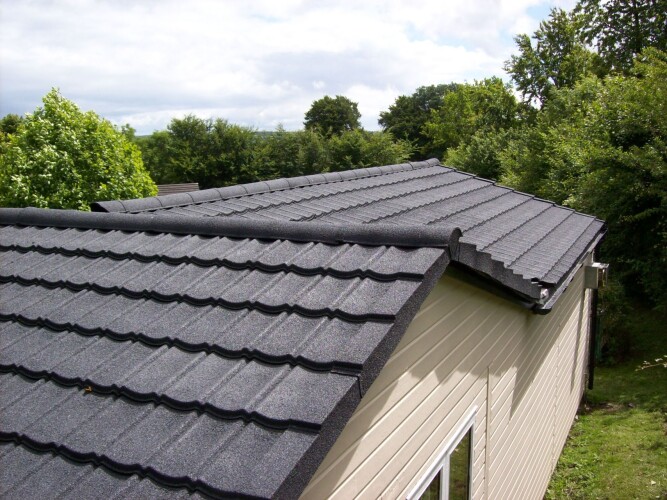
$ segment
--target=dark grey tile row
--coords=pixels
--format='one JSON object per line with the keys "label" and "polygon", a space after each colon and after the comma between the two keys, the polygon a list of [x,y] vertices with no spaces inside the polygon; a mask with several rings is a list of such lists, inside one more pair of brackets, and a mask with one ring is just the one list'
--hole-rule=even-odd
{"label": "dark grey tile row", "polygon": [[[490,183],[486,183],[481,189],[477,189],[463,193],[456,193],[444,196],[430,197],[427,204],[422,204],[403,212],[385,217],[382,222],[397,224],[437,224],[448,223],[463,228],[461,224],[465,220],[458,220],[456,215],[471,213],[475,207],[497,201],[500,197],[509,195],[512,191],[506,190],[500,190]],[[418,203],[424,203],[421,199]]]}
{"label": "dark grey tile row", "polygon": [[[51,381],[32,381],[19,375],[0,374],[2,424],[0,440],[11,440],[37,450],[56,452],[60,455],[82,462],[93,461],[117,472],[147,476],[166,486],[186,487],[217,495],[241,494],[269,497],[276,491],[284,479],[316,439],[318,434],[289,429],[276,430],[237,420],[218,419],[206,413],[178,411],[152,403],[138,403],[98,394],[74,387],[63,387]],[[273,474],[265,475],[266,464],[271,464]]]}
{"label": "dark grey tile row", "polygon": [[147,478],[143,478],[135,474],[129,475],[118,474],[109,469],[95,465],[91,462],[85,463],[78,463],[49,452],[39,452],[12,442],[0,442],[0,497],[7,500],[41,499],[52,498],[75,498],[79,500],[98,499],[130,500],[139,498],[148,500],[169,498],[178,499],[197,499],[207,498],[196,492],[191,492],[184,488],[166,488]]}
{"label": "dark grey tile row", "polygon": [[416,185],[421,180],[428,182],[430,178],[439,177],[452,170],[447,169],[443,171],[442,167],[431,166],[425,168],[379,176],[356,179],[354,181],[336,182],[299,187],[294,189],[268,192],[242,197],[165,209],[164,213],[173,213],[183,215],[202,215],[213,216],[217,215],[232,216],[247,214],[255,211],[288,206],[292,204],[303,204],[316,199],[326,204],[328,198],[336,198],[332,202],[335,207],[340,199],[344,199],[349,203],[365,197],[354,193],[365,193],[380,189],[384,191],[391,190],[393,186],[398,186],[404,189],[411,185]]}
{"label": "dark grey tile row", "polygon": [[406,214],[423,207],[428,207],[452,198],[470,195],[476,191],[485,189],[489,186],[489,182],[458,173],[448,174],[448,180],[456,180],[452,182],[431,185],[419,192],[400,193],[389,199],[374,200],[361,207],[351,207],[320,218],[324,221],[334,220],[340,223],[348,222],[381,223],[388,221],[401,214]]}
{"label": "dark grey tile row", "polygon": [[[365,215],[376,206],[380,207],[385,215],[389,206],[393,206],[395,210],[405,209],[411,199],[424,199],[445,188],[452,185],[458,186],[471,180],[469,176],[446,169],[442,173],[432,178],[422,178],[390,186],[369,189],[348,194],[343,194],[324,199],[316,198],[312,200],[247,212],[243,216],[254,219],[263,219],[263,218],[294,221],[317,220],[329,222],[341,220],[336,216],[342,216],[344,222],[361,223],[369,222]],[[453,191],[461,187],[451,187]]]}
{"label": "dark grey tile row", "polygon": [[[578,262],[591,245],[596,239],[600,238],[603,233],[603,223],[596,219],[590,219],[590,223],[574,242],[570,242],[571,238],[563,239],[566,244],[571,243],[566,252],[562,253],[558,259],[542,278],[542,281],[546,283],[557,283],[572,270],[574,265]],[[583,226],[584,220],[578,220]],[[548,243],[554,243],[551,239]]]}
{"label": "dark grey tile row", "polygon": [[24,325],[42,326],[55,330],[70,330],[83,335],[101,335],[118,340],[134,340],[152,346],[172,345],[191,352],[209,352],[232,358],[256,359],[264,362],[296,364],[315,370],[328,370],[346,373],[360,371],[390,328],[391,322],[349,322],[338,318],[312,317],[289,313],[271,314],[249,309],[232,310],[216,306],[200,306],[176,302],[164,302],[143,298],[138,299],[86,290],[77,291],[60,288],[50,289],[35,285],[27,286],[16,283],[0,284],[0,318],[8,322],[19,321]]}
{"label": "dark grey tile row", "polygon": [[214,353],[190,352],[166,345],[153,346],[131,341],[118,341],[104,337],[84,337],[68,331],[57,331],[11,323],[0,331],[0,371],[18,373],[34,378],[43,378],[67,385],[89,388],[98,393],[115,394],[134,401],[162,403],[175,409],[203,411],[225,419],[239,419],[278,429],[295,428],[318,431],[337,403],[352,389],[357,389],[357,377],[326,372],[318,372],[287,364],[270,364],[244,359],[229,359]]}
{"label": "dark grey tile row", "polygon": [[[0,249],[27,251],[34,250],[43,253],[58,253],[88,257],[107,257],[117,260],[126,259],[163,262],[174,265],[185,263],[208,267],[212,266],[236,269],[256,269],[269,272],[292,271],[302,274],[327,274],[337,277],[371,277],[379,280],[420,279],[440,250],[435,248],[406,248],[344,244],[305,243],[282,240],[235,239],[223,237],[210,237],[161,233],[110,231],[5,226],[0,228]],[[33,258],[42,260],[38,254]]]}
{"label": "dark grey tile row", "polygon": [[398,176],[405,172],[411,172],[415,173],[438,165],[438,160],[432,159],[424,161],[351,170],[272,180],[185,193],[131,200],[117,201],[106,201],[93,203],[91,207],[94,212],[130,212],[135,213],[184,206],[198,205],[215,201],[239,198],[286,190],[295,190],[324,184],[329,185],[351,181],[367,182],[387,175]]}
{"label": "dark grey tile row", "polygon": [[341,278],[325,275],[310,276],[286,272],[269,273],[258,270],[205,267],[194,264],[175,265],[163,262],[148,262],[56,254],[43,255],[38,252],[10,251],[0,251],[0,257],[4,264],[0,273],[0,282],[16,282],[77,290],[93,290],[108,294],[113,293],[133,298],[150,298],[162,301],[182,301],[198,305],[219,305],[224,307],[258,309],[269,313],[294,312],[312,316],[332,316],[361,321],[373,319],[391,321],[402,305],[420,284],[416,280],[379,281],[369,278]]}

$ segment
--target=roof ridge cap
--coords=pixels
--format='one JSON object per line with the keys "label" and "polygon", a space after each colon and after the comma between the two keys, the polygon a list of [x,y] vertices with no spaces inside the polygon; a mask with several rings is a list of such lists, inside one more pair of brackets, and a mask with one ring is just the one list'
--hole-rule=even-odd
{"label": "roof ridge cap", "polygon": [[344,181],[389,174],[440,165],[440,161],[435,158],[423,161],[372,167],[286,178],[282,178],[190,192],[191,193],[179,193],[126,200],[112,200],[95,202],[90,205],[93,212],[133,212],[175,207],[242,197],[262,193],[286,190],[300,187]]}
{"label": "roof ridge cap", "polygon": [[107,213],[31,208],[0,208],[0,224],[13,225],[108,230],[157,232],[176,234],[283,240],[337,244],[345,243],[375,246],[429,247],[457,249],[461,232],[458,227],[443,225],[434,226],[416,225],[404,226],[384,224],[351,224],[342,226],[313,221],[296,222],[292,221],[268,221],[229,217],[208,217],[144,214]]}

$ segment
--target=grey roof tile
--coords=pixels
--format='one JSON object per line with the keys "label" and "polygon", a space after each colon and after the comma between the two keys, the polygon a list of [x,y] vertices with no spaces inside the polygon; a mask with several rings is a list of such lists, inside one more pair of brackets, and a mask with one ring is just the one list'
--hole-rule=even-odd
{"label": "grey roof tile", "polygon": [[[291,470],[318,434],[288,429],[276,430],[237,420],[217,419],[205,413],[175,411],[163,405],[139,404],[87,392],[81,389],[60,387],[52,382],[32,382],[15,375],[0,374],[0,379],[12,379],[6,387],[25,396],[3,411],[3,426],[0,437],[13,439],[37,449],[53,451],[63,450],[72,459],[84,461],[92,459],[106,467],[125,473],[142,473],[166,485],[184,484],[214,494],[253,494],[257,489],[272,493],[281,483],[267,484],[248,474],[277,441],[287,441],[281,450],[283,463]],[[26,391],[24,386],[36,386]]]}
{"label": "grey roof tile", "polygon": [[[566,255],[560,255],[557,249],[542,254],[529,252],[525,245],[534,246],[543,236],[532,230],[543,220],[551,230],[558,226],[558,221],[550,222],[551,216],[562,217],[568,210],[525,194],[515,192],[482,179],[441,166],[434,161],[372,169],[363,169],[337,174],[268,182],[252,186],[253,195],[236,192],[224,188],[205,202],[195,205],[183,205],[201,216],[212,215],[209,208],[227,206],[234,209],[223,212],[252,220],[275,221],[301,221],[316,220],[336,225],[388,223],[397,224],[446,224],[459,226],[463,233],[461,241],[480,252],[487,252],[491,260],[497,260],[502,266],[483,265],[484,269],[508,269],[491,278],[512,289],[515,276],[523,276],[527,281],[538,280],[549,271],[551,276],[544,283],[554,287],[563,281],[579,255],[575,251],[563,250]],[[132,200],[123,202],[125,209],[152,210],[158,215],[166,211],[154,208],[153,201]],[[522,246],[527,258],[534,258],[532,264],[521,267]],[[172,206],[175,200],[165,196],[160,202],[163,206]],[[467,255],[466,263],[482,262]],[[576,219],[589,218],[581,214],[573,214]],[[117,209],[118,205],[109,205],[108,209]],[[540,215],[547,210],[548,216]],[[474,270],[484,273],[482,268]]]}
{"label": "grey roof tile", "polygon": [[172,498],[203,498],[200,494],[190,492],[184,488],[175,489],[162,487],[149,479],[143,479],[136,475],[121,475],[92,464],[77,463],[48,452],[38,452],[10,442],[0,442],[0,495],[4,498],[58,498],[67,497],[80,499],[105,498],[126,499],[133,498],[156,499],[167,497]]}
{"label": "grey roof tile", "polygon": [[[119,497],[185,495],[194,490],[211,496],[297,496],[329,446],[384,363],[418,305],[448,262],[446,246],[451,230],[428,233],[434,245],[419,243],[427,232],[398,230],[324,231],[321,241],[308,241],[320,225],[305,233],[286,227],[297,240],[265,237],[277,231],[260,224],[247,229],[232,225],[230,236],[215,225],[200,226],[196,234],[183,234],[187,229],[147,219],[134,226],[134,218],[74,213],[51,228],[40,211],[0,211],[0,219],[15,215],[25,222],[0,225],[0,412],[0,442],[14,442],[14,452],[0,456],[0,467],[23,467],[27,455],[35,473],[11,484],[16,491],[30,491],[30,481],[60,482],[64,497],[111,491]],[[90,479],[99,475],[99,489]]]}

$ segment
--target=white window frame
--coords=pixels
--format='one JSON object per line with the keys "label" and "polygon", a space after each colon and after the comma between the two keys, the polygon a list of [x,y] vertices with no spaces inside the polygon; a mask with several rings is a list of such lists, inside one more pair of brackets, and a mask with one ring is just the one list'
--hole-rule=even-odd
{"label": "white window frame", "polygon": [[412,489],[407,496],[407,500],[418,500],[431,483],[438,473],[440,476],[440,500],[447,500],[449,488],[450,456],[455,449],[469,431],[471,436],[470,445],[469,468],[470,469],[468,490],[471,495],[472,471],[474,443],[474,424],[476,415],[478,408],[475,406],[461,423],[457,426],[456,431],[442,446],[436,458],[417,484]]}

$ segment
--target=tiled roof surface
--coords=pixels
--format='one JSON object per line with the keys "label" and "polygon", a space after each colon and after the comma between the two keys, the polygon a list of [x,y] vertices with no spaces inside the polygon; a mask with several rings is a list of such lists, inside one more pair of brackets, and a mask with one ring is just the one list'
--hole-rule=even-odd
{"label": "tiled roof surface", "polygon": [[298,496],[404,332],[420,304],[449,262],[449,242],[455,249],[458,232],[444,228],[346,227],[312,223],[285,223],[136,215],[0,209],[0,498],[87,497],[155,498],[190,495],[266,497]]}
{"label": "tiled roof surface", "polygon": [[94,210],[135,213],[174,214],[182,216],[231,217],[268,221],[315,221],[337,225],[362,224],[366,225],[387,224],[401,226],[440,226],[458,227],[462,232],[459,255],[454,255],[454,260],[535,301],[545,301],[563,282],[584,253],[602,235],[604,223],[594,218],[454,169],[441,166],[437,160],[277,180],[183,194],[134,200],[95,203]]}

